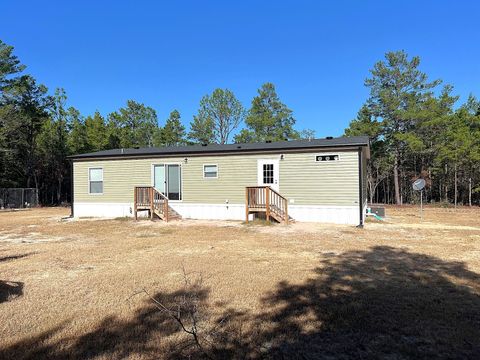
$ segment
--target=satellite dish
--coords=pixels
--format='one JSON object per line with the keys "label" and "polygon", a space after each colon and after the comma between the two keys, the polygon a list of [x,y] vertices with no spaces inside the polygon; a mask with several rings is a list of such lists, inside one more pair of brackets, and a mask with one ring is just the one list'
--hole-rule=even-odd
{"label": "satellite dish", "polygon": [[420,191],[424,189],[426,183],[424,179],[416,179],[412,186],[414,190]]}

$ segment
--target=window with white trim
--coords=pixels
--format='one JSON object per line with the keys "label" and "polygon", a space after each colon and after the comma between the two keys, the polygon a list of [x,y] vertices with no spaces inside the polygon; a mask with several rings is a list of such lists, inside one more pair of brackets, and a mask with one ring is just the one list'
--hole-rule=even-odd
{"label": "window with white trim", "polygon": [[218,165],[212,164],[210,165],[203,165],[203,170],[204,178],[217,178],[218,176]]}
{"label": "window with white trim", "polygon": [[89,193],[92,194],[102,194],[103,192],[103,168],[90,168],[89,171]]}

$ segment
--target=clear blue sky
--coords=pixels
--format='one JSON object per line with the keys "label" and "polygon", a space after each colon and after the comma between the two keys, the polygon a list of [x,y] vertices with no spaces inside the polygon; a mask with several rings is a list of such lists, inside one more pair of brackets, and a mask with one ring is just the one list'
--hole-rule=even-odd
{"label": "clear blue sky", "polygon": [[247,108],[261,83],[274,82],[281,99],[294,111],[298,128],[313,128],[318,137],[341,135],[368,95],[363,83],[374,63],[382,58],[386,51],[403,49],[412,55],[421,55],[422,68],[432,78],[441,78],[455,86],[455,91],[465,100],[469,93],[480,94],[480,1],[336,1],[167,1],[3,1],[1,5],[0,39],[14,47],[29,72],[53,92],[55,87],[64,87],[69,97],[69,105],[76,106],[85,116],[97,110],[106,115],[124,105],[127,99],[137,100],[155,108],[162,125],[172,109],[178,109],[187,125],[197,110],[200,98],[218,87],[231,89]]}

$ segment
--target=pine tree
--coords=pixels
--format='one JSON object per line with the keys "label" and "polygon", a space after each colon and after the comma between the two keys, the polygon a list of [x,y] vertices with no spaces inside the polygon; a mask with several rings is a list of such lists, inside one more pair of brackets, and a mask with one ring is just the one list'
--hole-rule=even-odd
{"label": "pine tree", "polygon": [[128,100],[126,107],[114,112],[109,115],[109,124],[110,136],[109,141],[111,146],[113,141],[118,142],[118,145],[123,148],[137,147],[148,147],[153,146],[153,138],[155,133],[158,129],[158,122],[156,113],[154,109],[132,100]]}
{"label": "pine tree", "polygon": [[98,111],[96,111],[93,116],[88,116],[84,122],[86,135],[89,151],[98,151],[102,150],[106,148],[108,144],[108,139],[107,126],[104,119]]}
{"label": "pine tree", "polygon": [[38,84],[34,78],[28,75],[24,75],[13,81],[9,81],[8,85],[4,86],[1,93],[2,118],[0,122],[2,125],[2,134],[5,140],[4,145],[7,155],[5,166],[10,168],[17,184],[21,186],[32,187],[33,184],[38,190],[39,183],[38,178],[38,165],[37,138],[49,116],[48,111],[52,104],[52,98],[47,95],[47,89],[44,85]]}
{"label": "pine tree", "polygon": [[422,103],[426,98],[431,96],[433,90],[441,81],[427,82],[427,75],[419,70],[420,58],[416,56],[410,59],[404,51],[386,52],[384,61],[377,62],[371,71],[371,77],[365,80],[365,85],[370,88],[370,96],[368,104],[374,115],[383,121],[383,134],[389,146],[392,150],[395,199],[396,204],[401,204],[400,181],[401,161],[405,144],[416,140],[412,130],[416,124]]}
{"label": "pine tree", "polygon": [[69,174],[69,165],[66,157],[69,155],[68,140],[67,112],[65,108],[66,99],[67,99],[64,89],[56,89],[49,117],[44,124],[38,138],[38,149],[40,166],[38,172],[42,188],[42,195],[45,200],[50,192],[53,196],[49,202],[59,204],[61,201],[64,183]]}
{"label": "pine tree", "polygon": [[371,156],[367,169],[367,190],[370,203],[374,203],[374,197],[378,187],[381,183],[387,179],[392,167],[390,159],[387,154],[385,141],[383,140],[382,133],[382,123],[378,121],[373,115],[371,111],[365,103],[358,112],[357,117],[350,122],[349,128],[345,129],[345,136],[368,136],[370,140],[370,148]]}
{"label": "pine tree", "polygon": [[185,143],[185,138],[186,134],[185,132],[185,128],[182,124],[180,114],[177,110],[173,110],[170,115],[166,122],[165,126],[159,130],[155,140],[155,146],[176,146],[181,145]]}
{"label": "pine tree", "polygon": [[266,141],[277,141],[294,139],[298,139],[300,135],[294,128],[295,120],[290,109],[284,104],[280,100],[276,92],[275,87],[272,83],[265,83],[258,91],[258,95],[252,100],[252,104],[245,121],[247,128],[241,131],[235,138],[235,142],[239,143],[257,141],[257,142]]}
{"label": "pine tree", "polygon": [[6,85],[10,85],[18,79],[12,76],[23,71],[26,68],[21,63],[17,56],[13,54],[14,48],[6,44],[0,40],[0,93]]}
{"label": "pine tree", "polygon": [[76,108],[70,107],[67,111],[67,116],[70,129],[69,134],[68,143],[71,154],[80,154],[90,152],[91,148],[89,143],[86,129],[84,120],[80,113]]}
{"label": "pine tree", "polygon": [[188,137],[191,142],[198,144],[206,144],[213,143],[215,140],[213,129],[213,123],[212,119],[208,118],[204,118],[196,116],[194,116],[193,120],[190,124],[190,131]]}

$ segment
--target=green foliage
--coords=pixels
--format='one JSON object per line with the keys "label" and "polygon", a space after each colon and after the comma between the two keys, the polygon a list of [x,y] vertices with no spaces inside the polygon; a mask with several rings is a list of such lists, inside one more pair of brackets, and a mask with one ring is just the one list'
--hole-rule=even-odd
{"label": "green foliage", "polygon": [[395,200],[397,204],[401,203],[400,185],[401,159],[405,157],[409,151],[420,151],[423,147],[422,140],[418,138],[415,128],[424,114],[422,110],[424,105],[433,95],[433,90],[440,84],[440,80],[429,82],[426,74],[419,70],[420,58],[416,56],[409,59],[407,53],[403,51],[385,53],[385,60],[377,62],[371,71],[371,77],[365,80],[365,84],[370,90],[370,96],[368,100],[368,107],[374,116],[380,119],[382,123],[382,135],[387,145],[391,149],[393,158],[393,171],[395,195]]}
{"label": "green foliage", "polygon": [[371,72],[372,76],[364,82],[370,89],[370,96],[356,118],[345,131],[345,135],[368,135],[371,140],[371,159],[368,170],[369,191],[372,201],[375,196],[381,201],[388,202],[394,198],[389,189],[395,189],[398,194],[397,202],[415,198],[410,186],[414,178],[423,177],[428,181],[427,195],[433,200],[452,199],[456,203],[459,196],[469,202],[479,181],[480,137],[478,117],[480,106],[479,102],[471,95],[465,104],[453,111],[459,96],[452,95],[453,86],[445,85],[437,96],[434,92],[441,80],[429,82],[427,75],[419,70],[420,59],[416,56],[410,59],[404,51],[387,53],[384,61],[377,62]]}
{"label": "green foliage", "polygon": [[345,136],[369,136],[371,141],[377,141],[381,134],[382,127],[382,123],[377,121],[374,117],[371,111],[367,105],[363,105],[361,109],[359,110],[356,118],[349,123],[349,128],[345,129]]}
{"label": "green foliage", "polygon": [[240,102],[230,90],[226,89],[215,89],[211,95],[205,95],[200,102],[200,107],[197,116],[195,117],[191,126],[192,130],[190,136],[193,141],[200,142],[207,140],[222,144],[228,143],[230,136],[238,127],[243,122],[245,115],[245,110]]}
{"label": "green foliage", "polygon": [[444,163],[448,162],[449,163],[456,164],[469,162],[477,160],[478,148],[479,143],[478,138],[479,132],[474,129],[476,121],[472,117],[465,108],[461,108],[450,116],[442,119],[443,123],[442,135],[436,145],[437,154],[436,161]]}
{"label": "green foliage", "polygon": [[299,133],[294,129],[295,120],[290,109],[284,104],[280,100],[276,92],[275,87],[272,83],[265,83],[258,91],[258,95],[252,100],[252,104],[245,121],[247,128],[241,131],[235,138],[236,143],[256,141],[263,142],[268,140],[273,141],[296,139],[300,137]]}
{"label": "green foliage", "polygon": [[207,118],[196,116],[194,116],[193,120],[190,125],[190,131],[188,135],[191,142],[198,144],[207,144],[215,142],[215,138],[213,129],[214,127],[213,121],[211,118]]}
{"label": "green foliage", "polygon": [[[432,90],[440,84],[440,79],[432,82],[427,81],[427,75],[419,70],[420,58],[415,56],[410,61],[405,51],[398,51],[385,54],[386,60],[377,62],[371,72],[372,77],[365,80],[365,85],[370,88],[370,97],[367,103],[373,115],[383,120],[382,130],[385,137],[398,152],[401,148],[403,140],[398,134],[411,132],[419,118],[423,103],[432,96]],[[416,135],[411,133],[410,138]]]}
{"label": "green foliage", "polygon": [[371,155],[367,170],[367,187],[370,197],[369,201],[374,202],[373,197],[377,188],[381,182],[385,180],[392,169],[392,159],[388,155],[386,143],[383,136],[383,123],[377,120],[368,106],[365,103],[358,112],[356,118],[350,122],[349,128],[345,129],[345,136],[368,136],[370,140],[370,145]]}
{"label": "green foliage", "polygon": [[87,138],[83,141],[89,145],[85,145],[85,148],[92,152],[106,149],[108,146],[108,131],[107,126],[105,120],[97,110],[93,116],[89,116],[85,118],[84,124],[85,130],[84,129],[85,134],[80,135]]}
{"label": "green foliage", "polygon": [[[55,197],[55,202],[60,203],[64,184],[64,179],[68,177],[69,165],[66,156],[69,155],[68,140],[69,132],[67,115],[68,111],[64,109],[67,97],[64,89],[56,89],[49,117],[44,123],[37,141],[38,149],[38,157],[40,165],[38,168],[37,173],[41,183],[40,188],[45,192],[51,190]],[[45,189],[45,187],[51,187],[55,184],[54,189]]]}
{"label": "green foliage", "polygon": [[89,152],[91,149],[91,145],[89,144],[86,126],[83,118],[78,110],[70,106],[67,111],[67,115],[68,121],[70,127],[70,131],[68,140],[69,148],[71,154],[79,154]]}
{"label": "green foliage", "polygon": [[[47,95],[47,88],[36,83],[35,79],[27,75],[22,75],[2,88],[0,103],[3,109],[0,120],[3,143],[0,147],[6,155],[3,162],[5,172],[3,182],[9,183],[24,184],[28,187],[38,183],[37,171],[38,167],[37,138],[45,122],[48,118],[48,111],[52,105],[52,98]],[[24,179],[20,183],[18,179]]]}
{"label": "green foliage", "polygon": [[258,141],[253,132],[253,131],[246,129],[242,129],[234,138],[235,143],[250,143]]}
{"label": "green foliage", "polygon": [[123,148],[140,147],[148,147],[153,146],[153,138],[155,133],[158,129],[158,122],[156,113],[154,109],[129,99],[126,107],[112,113],[108,117],[109,121],[110,139]]}
{"label": "green foliage", "polygon": [[186,140],[185,139],[186,134],[185,129],[181,122],[181,118],[180,114],[177,110],[173,110],[170,115],[165,124],[165,126],[157,131],[155,138],[155,146],[177,146],[185,144]]}
{"label": "green foliage", "polygon": [[13,47],[6,44],[0,40],[0,91],[7,85],[16,79],[12,79],[12,75],[22,72],[25,68],[25,66],[21,64],[18,58],[13,53]]}
{"label": "green foliage", "polygon": [[301,139],[314,139],[315,137],[315,130],[311,129],[302,129],[304,130],[300,131],[299,136]]}

